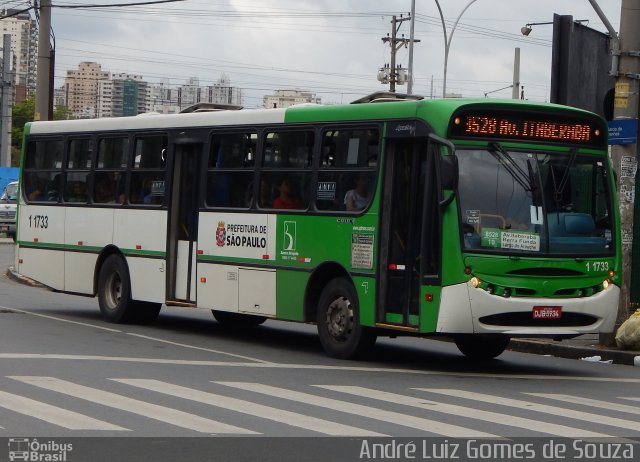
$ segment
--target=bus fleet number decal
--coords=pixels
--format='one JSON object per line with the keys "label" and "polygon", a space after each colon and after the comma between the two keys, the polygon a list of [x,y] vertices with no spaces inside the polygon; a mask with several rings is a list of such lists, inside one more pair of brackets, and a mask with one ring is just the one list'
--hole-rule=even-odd
{"label": "bus fleet number decal", "polygon": [[607,261],[597,261],[593,262],[586,262],[586,265],[587,271],[608,271],[609,269],[609,262]]}
{"label": "bus fleet number decal", "polygon": [[48,216],[46,215],[30,215],[29,218],[29,227],[32,228],[40,229],[44,229],[48,228]]}

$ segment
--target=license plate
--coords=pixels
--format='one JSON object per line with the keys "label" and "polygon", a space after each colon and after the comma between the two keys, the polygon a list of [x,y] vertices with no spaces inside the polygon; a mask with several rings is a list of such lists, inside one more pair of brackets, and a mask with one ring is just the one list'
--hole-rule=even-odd
{"label": "license plate", "polygon": [[562,306],[534,306],[532,311],[532,315],[533,319],[557,319],[561,318],[562,314]]}
{"label": "license plate", "polygon": [[9,226],[0,226],[0,231],[7,231],[9,230]]}

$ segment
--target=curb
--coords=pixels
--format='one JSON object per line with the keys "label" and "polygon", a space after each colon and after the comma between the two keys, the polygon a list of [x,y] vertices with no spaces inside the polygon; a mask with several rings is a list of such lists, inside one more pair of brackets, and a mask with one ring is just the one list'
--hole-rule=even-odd
{"label": "curb", "polygon": [[639,356],[640,351],[630,351],[620,350],[614,347],[610,348],[603,346],[594,346],[592,347],[553,343],[532,339],[512,339],[508,347],[509,350],[544,355],[548,355],[570,359],[578,359],[595,356],[600,356],[603,361],[612,360],[614,364],[630,365],[634,366],[634,357]]}
{"label": "curb", "polygon": [[13,266],[9,266],[6,271],[6,276],[10,279],[16,282],[21,284],[26,285],[33,287],[37,287],[51,290],[49,287],[20,274],[16,272]]}

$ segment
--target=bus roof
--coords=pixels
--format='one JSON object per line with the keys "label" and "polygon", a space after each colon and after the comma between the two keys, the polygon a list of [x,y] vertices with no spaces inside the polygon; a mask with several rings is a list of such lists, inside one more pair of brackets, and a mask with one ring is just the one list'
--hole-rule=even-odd
{"label": "bus roof", "polygon": [[437,132],[444,133],[452,114],[465,106],[478,105],[518,109],[526,111],[539,111],[548,110],[552,108],[575,113],[592,114],[583,110],[554,104],[515,100],[451,98],[450,99],[416,100],[407,100],[335,105],[302,105],[292,106],[286,109],[248,109],[228,111],[199,112],[164,115],[151,113],[130,117],[31,122],[29,134],[81,133],[91,131],[116,131],[218,126],[256,125],[284,123],[299,123],[401,119],[412,119],[418,117],[427,121]]}

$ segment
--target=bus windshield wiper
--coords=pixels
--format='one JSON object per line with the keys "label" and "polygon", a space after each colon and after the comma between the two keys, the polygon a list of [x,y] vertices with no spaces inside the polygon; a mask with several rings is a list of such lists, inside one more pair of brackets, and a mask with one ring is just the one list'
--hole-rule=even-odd
{"label": "bus windshield wiper", "polygon": [[573,148],[570,152],[570,157],[566,166],[566,168],[560,181],[559,184],[556,183],[555,178],[555,173],[552,165],[550,165],[550,170],[554,188],[554,199],[557,206],[561,202],[562,196],[565,188],[569,180],[570,175],[570,171],[574,163],[576,158],[577,150]]}
{"label": "bus windshield wiper", "polygon": [[489,153],[495,157],[498,161],[503,166],[525,191],[533,193],[535,186],[535,181],[533,181],[533,177],[524,170],[516,163],[508,152],[497,143],[492,143]]}

